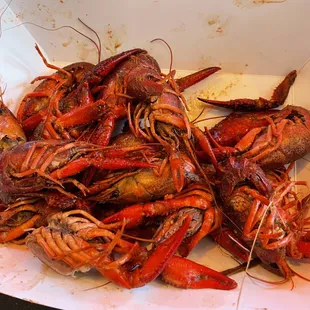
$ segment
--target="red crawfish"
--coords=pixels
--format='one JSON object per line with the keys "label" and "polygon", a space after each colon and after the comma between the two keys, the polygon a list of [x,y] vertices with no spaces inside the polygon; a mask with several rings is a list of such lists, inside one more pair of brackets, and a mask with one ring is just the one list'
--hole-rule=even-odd
{"label": "red crawfish", "polygon": [[232,109],[236,111],[258,111],[271,109],[279,107],[281,105],[283,105],[289,93],[291,87],[295,81],[297,73],[295,69],[288,74],[280,84],[276,87],[270,100],[261,97],[258,99],[249,99],[245,98],[239,99],[235,99],[227,101],[209,100],[211,99],[198,98],[199,100],[209,104],[214,105],[220,107],[228,108]]}
{"label": "red crawfish", "polygon": [[[309,153],[310,149],[310,113],[307,109],[297,106],[288,106],[281,110],[271,110],[264,112],[245,113],[241,115],[233,113],[210,130],[206,129],[206,135],[203,135],[199,128],[200,140],[198,140],[200,148],[205,153],[210,151],[208,147],[205,152],[203,143],[207,140],[214,146],[213,150],[214,156],[221,160],[226,157],[233,156],[240,156],[258,164],[263,167],[271,169],[281,167],[286,164],[293,162]],[[201,155],[201,151],[197,153]]]}
{"label": "red crawfish", "polygon": [[166,195],[165,200],[157,200],[153,202],[139,203],[129,206],[114,214],[108,217],[103,219],[103,223],[107,224],[119,222],[119,226],[126,219],[126,228],[134,228],[144,224],[146,220],[160,216],[164,216],[165,218],[156,235],[155,241],[159,243],[163,241],[181,226],[187,216],[191,215],[191,225],[187,232],[186,237],[178,252],[183,256],[187,256],[202,238],[219,227],[221,223],[221,216],[214,204],[212,193],[204,186],[198,183],[194,183],[180,193],[173,195]]}
{"label": "red crawfish", "polygon": [[30,229],[37,228],[43,225],[47,225],[47,217],[60,211],[76,209],[83,210],[90,212],[93,206],[94,205],[81,198],[75,197],[69,197],[57,191],[50,191],[43,193],[39,193],[29,198],[25,193],[24,197],[20,197],[10,204],[8,204],[4,210],[0,212],[0,243],[12,242],[21,244],[26,239],[24,239]]}
{"label": "red crawfish", "polygon": [[[180,92],[210,75],[218,71],[220,68],[215,67],[202,70],[180,80],[174,80],[175,71],[172,71],[167,75],[163,77],[158,67],[151,68],[135,68],[128,77],[127,94],[140,100],[134,111],[133,117],[128,116],[131,130],[137,136],[141,136],[151,142],[157,141],[164,147],[167,153],[171,168],[173,178],[177,191],[180,192],[185,184],[185,172],[182,166],[182,152],[186,152],[203,175],[203,173],[194,153],[190,140],[192,136],[192,127],[188,119],[186,112],[186,100]],[[143,126],[141,126],[140,119],[143,119]],[[194,136],[197,131],[193,131]]]}
{"label": "red crawfish", "polygon": [[[300,201],[296,193],[293,189],[295,185],[304,185],[307,183],[300,181],[291,181],[285,169],[264,172],[260,167],[246,159],[230,159],[225,168],[230,168],[219,181],[218,188],[222,201],[223,212],[230,220],[225,223],[250,247],[254,247],[254,252],[265,264],[276,264],[285,278],[285,281],[290,280],[294,272],[287,263],[286,258],[287,254],[295,258],[300,258],[307,253],[309,246],[302,248],[298,248],[298,243],[301,239],[303,228],[306,222],[306,214],[309,208],[309,196],[306,200]],[[235,178],[231,179],[233,174],[235,174]]]}
{"label": "red crawfish", "polygon": [[[123,238],[124,225],[121,230],[114,232],[114,225],[106,225],[87,213],[79,210],[53,214],[48,220],[49,224],[47,227],[40,227],[27,237],[26,243],[30,250],[44,263],[59,273],[66,275],[72,274],[76,271],[86,272],[91,268],[95,268],[105,277],[116,284],[129,289],[143,286],[155,279],[162,273],[163,280],[178,287],[187,288],[203,288],[212,287],[220,289],[232,289],[236,287],[236,283],[227,277],[211,270],[208,268],[183,258],[179,258],[174,255],[189,226],[190,218],[186,218],[182,226],[166,240],[158,245],[152,250],[148,251],[137,243],[133,244]],[[117,260],[115,254],[121,255]]]}
{"label": "red crawfish", "polygon": [[[64,102],[65,97],[76,88],[84,77],[84,75],[94,67],[94,65],[89,63],[83,62],[74,63],[62,68],[49,64],[45,58],[37,45],[36,44],[36,49],[47,67],[58,71],[51,75],[47,75],[36,77],[31,83],[42,81],[32,92],[27,94],[23,99],[17,111],[17,118],[26,134],[28,138],[35,139],[61,138],[65,139],[69,137],[68,135],[59,136],[55,131],[53,124],[56,118],[58,117],[67,110],[73,108],[72,103]],[[80,97],[76,99],[79,101]]]}
{"label": "red crawfish", "polygon": [[6,203],[14,200],[14,197],[38,192],[44,189],[55,189],[72,197],[75,196],[64,189],[64,184],[72,183],[81,190],[85,195],[88,189],[75,178],[78,173],[89,167],[93,166],[99,169],[113,170],[129,168],[154,167],[154,164],[146,162],[143,157],[139,160],[135,158],[131,160],[130,154],[138,150],[144,150],[148,148],[147,146],[142,146],[134,148],[103,148],[89,143],[73,141],[49,140],[42,141],[33,141],[18,145],[4,152],[0,156],[0,183],[2,189],[0,195],[1,200]]}

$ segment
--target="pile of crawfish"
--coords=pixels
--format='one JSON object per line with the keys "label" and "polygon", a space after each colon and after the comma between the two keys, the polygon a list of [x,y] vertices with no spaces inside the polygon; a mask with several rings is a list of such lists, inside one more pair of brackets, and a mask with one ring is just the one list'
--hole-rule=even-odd
{"label": "pile of crawfish", "polygon": [[228,290],[236,287],[237,283],[224,274],[192,261],[186,258],[203,237],[209,236],[239,260],[245,262],[254,257],[275,269],[288,281],[295,273],[287,262],[286,257],[298,259],[310,256],[310,236],[307,232],[310,220],[307,216],[310,196],[300,199],[295,186],[305,186],[306,182],[291,180],[289,174],[295,161],[305,156],[310,150],[310,111],[298,106],[287,106],[281,110],[273,109],[283,104],[296,77],[296,71],[292,71],[274,91],[271,99],[236,99],[226,102],[198,98],[208,104],[234,109],[232,113],[212,128],[201,130],[188,117],[186,100],[182,94],[184,90],[218,71],[218,67],[208,68],[176,80],[174,69],[163,75],[157,62],[144,50],[138,48],[126,51],[93,65],[85,62],[74,63],[63,68],[50,65],[36,46],[47,67],[57,70],[51,75],[37,77],[32,83],[39,82],[36,88],[24,97],[19,106],[16,119],[1,100],[0,131],[1,135],[0,176],[0,243],[25,243],[29,250],[45,264],[60,274],[67,275],[95,269],[112,282],[129,289],[142,286],[159,277],[167,283],[180,288],[212,288]]}

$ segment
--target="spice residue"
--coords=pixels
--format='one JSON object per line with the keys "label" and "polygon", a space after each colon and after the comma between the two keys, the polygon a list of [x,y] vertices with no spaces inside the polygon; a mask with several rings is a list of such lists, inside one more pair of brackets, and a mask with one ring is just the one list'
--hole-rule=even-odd
{"label": "spice residue", "polygon": [[233,0],[233,4],[237,6],[237,7],[244,8],[250,8],[259,6],[265,4],[272,4],[283,3],[287,1],[285,0]]}
{"label": "spice residue", "polygon": [[117,49],[122,46],[122,42],[127,33],[126,26],[127,25],[122,25],[118,28],[116,29],[111,26],[111,24],[105,25],[105,29],[103,35],[104,48],[108,51],[110,55],[114,55],[118,53]]}
{"label": "spice residue", "polygon": [[64,42],[62,43],[63,47],[66,47],[70,45],[73,39],[73,38],[74,37],[70,36],[68,41],[66,42]]}
{"label": "spice residue", "polygon": [[231,17],[222,17],[218,15],[213,15],[211,16],[206,16],[208,17],[203,16],[204,20],[208,27],[207,28],[207,37],[210,38],[215,38],[226,34],[228,30],[229,25],[231,21]]}
{"label": "spice residue", "polygon": [[229,96],[230,90],[234,88],[240,81],[240,74],[236,74],[231,77],[231,81],[229,83],[222,86],[209,84],[207,89],[197,91],[189,96],[185,96],[190,110],[188,113],[190,120],[194,120],[201,111],[201,110],[205,108],[205,114],[207,114],[208,109],[215,109],[211,106],[207,106],[196,98],[200,97],[203,98],[217,100],[215,99],[220,99],[224,97]]}
{"label": "spice residue", "polygon": [[82,42],[77,41],[77,51],[78,49],[77,55],[82,61],[86,61],[88,58],[90,53],[92,53],[96,50],[95,49],[94,47],[89,47],[88,43]]}

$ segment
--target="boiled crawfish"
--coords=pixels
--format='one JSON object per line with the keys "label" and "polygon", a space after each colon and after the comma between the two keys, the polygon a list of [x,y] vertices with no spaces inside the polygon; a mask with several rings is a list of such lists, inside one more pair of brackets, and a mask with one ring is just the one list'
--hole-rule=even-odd
{"label": "boiled crawfish", "polygon": [[67,103],[65,105],[63,101],[67,95],[71,93],[79,84],[84,77],[84,75],[94,67],[94,65],[89,63],[84,62],[74,63],[63,68],[59,68],[48,63],[41,52],[38,46],[36,45],[37,50],[47,67],[58,70],[58,71],[51,75],[40,76],[33,80],[32,83],[43,80],[34,90],[33,92],[27,94],[22,101],[17,112],[17,118],[26,134],[28,138],[37,140],[53,138],[68,138],[68,135],[59,136],[53,127],[53,123],[57,117],[67,110],[65,109],[74,108]]}
{"label": "boiled crawfish", "polygon": [[290,88],[294,83],[297,76],[296,70],[293,70],[288,74],[280,84],[276,87],[270,100],[261,97],[258,99],[249,99],[245,98],[239,99],[235,99],[227,101],[209,100],[211,99],[197,98],[201,101],[213,105],[220,107],[228,108],[237,111],[258,111],[272,109],[279,107],[281,105],[283,105],[289,93]]}
{"label": "boiled crawfish", "polygon": [[80,172],[92,165],[98,169],[115,170],[125,168],[154,167],[153,164],[146,162],[144,158],[138,161],[129,159],[130,153],[139,149],[148,149],[144,146],[132,149],[102,148],[95,145],[82,142],[72,142],[57,140],[45,140],[43,141],[33,141],[18,145],[4,152],[0,156],[0,182],[2,189],[0,195],[1,200],[6,203],[14,200],[14,197],[19,197],[27,193],[32,194],[40,191],[44,189],[55,189],[71,197],[75,196],[64,189],[64,184],[71,183],[80,189],[85,195],[88,189],[74,177]]}
{"label": "boiled crawfish", "polygon": [[103,223],[108,224],[126,221],[126,228],[132,228],[137,227],[143,224],[147,218],[162,216],[166,217],[159,229],[155,237],[155,241],[159,243],[163,241],[181,226],[186,218],[191,215],[192,222],[186,234],[185,239],[179,250],[182,256],[187,256],[200,240],[208,234],[219,227],[221,223],[221,216],[214,204],[213,200],[213,196],[207,188],[200,184],[192,184],[186,189],[175,195],[167,195],[164,200],[158,200],[154,202],[140,203],[132,205],[108,217],[103,219]]}
{"label": "boiled crawfish", "polygon": [[[203,173],[194,153],[191,143],[192,129],[185,111],[186,106],[186,102],[180,91],[178,84],[181,85],[181,91],[189,87],[219,70],[220,69],[216,67],[205,69],[194,74],[192,76],[183,78],[182,82],[174,80],[173,76],[176,72],[171,72],[162,79],[159,69],[154,67],[147,70],[136,68],[128,78],[127,93],[130,95],[134,95],[142,101],[136,106],[132,121],[129,114],[129,121],[132,132],[137,136],[142,136],[149,141],[158,141],[165,149],[168,154],[171,167],[172,175],[177,191],[180,192],[185,184],[185,171],[182,166],[182,152],[187,152],[192,161],[202,174]],[[149,85],[146,89],[140,81],[147,80]],[[140,122],[141,117],[143,120],[143,128],[141,127]],[[193,131],[194,136],[197,131]]]}
{"label": "boiled crawfish", "polygon": [[[137,147],[147,145],[150,149],[148,153],[144,152],[150,159],[153,164],[157,164],[155,168],[145,168],[135,171],[123,171],[119,173],[113,173],[103,177],[89,185],[89,199],[95,201],[102,203],[112,203],[128,205],[134,203],[147,202],[161,198],[168,194],[174,194],[177,190],[172,177],[171,164],[166,159],[166,153],[161,145],[146,144],[145,138],[140,137],[136,137],[131,133],[124,133],[115,137],[111,142],[111,146],[115,146],[119,148],[126,147]],[[181,154],[181,165],[185,172],[185,183],[186,185],[199,180],[199,176],[197,174],[197,170],[185,152]]]}
{"label": "boiled crawfish", "polygon": [[[26,238],[26,243],[29,248],[40,260],[59,273],[66,275],[79,271],[85,272],[94,267],[104,276],[115,283],[128,289],[145,285],[157,277],[163,272],[162,279],[175,286],[187,288],[203,288],[211,286],[220,289],[232,289],[237,285],[234,281],[208,268],[185,259],[173,256],[184,236],[189,226],[190,218],[186,218],[180,229],[150,252],[137,243],[133,244],[123,239],[122,235],[124,227],[115,233],[112,230],[115,225],[105,225],[84,211],[69,211],[71,212],[53,214],[48,220],[49,226],[39,228]],[[124,254],[119,259],[114,258],[115,253]],[[184,274],[182,266],[189,266],[188,270]]]}
{"label": "boiled crawfish", "polygon": [[[254,247],[254,252],[264,263],[271,264],[276,264],[285,278],[285,280],[289,280],[294,273],[286,262],[286,254],[298,258],[302,257],[303,253],[299,251],[297,245],[300,239],[309,205],[309,198],[302,202],[298,199],[297,195],[293,190],[294,185],[305,185],[305,182],[297,181],[291,181],[286,170],[282,169],[275,171],[264,171],[254,163],[250,163],[245,159],[234,160],[230,159],[226,166],[230,165],[230,171],[224,174],[218,185],[223,204],[223,210],[226,215],[231,221],[226,222],[243,241]],[[243,167],[247,169],[240,175],[237,170]],[[231,175],[235,173],[239,176],[231,181]],[[227,185],[228,183],[232,184],[228,189]]]}
{"label": "boiled crawfish", "polygon": [[209,139],[214,146],[213,151],[218,160],[222,160],[226,157],[233,156],[240,156],[254,162],[258,163],[261,167],[271,169],[278,168],[295,161],[301,158],[310,152],[310,114],[307,109],[297,106],[288,106],[281,110],[269,110],[265,112],[258,112],[243,114],[239,114],[233,113],[210,130],[206,129],[206,136],[199,141],[202,150],[205,150],[200,142]]}

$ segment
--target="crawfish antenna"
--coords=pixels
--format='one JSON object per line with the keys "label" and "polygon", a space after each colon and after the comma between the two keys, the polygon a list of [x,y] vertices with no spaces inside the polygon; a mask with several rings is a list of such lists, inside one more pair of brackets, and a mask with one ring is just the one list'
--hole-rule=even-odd
{"label": "crawfish antenna", "polygon": [[[14,26],[6,29],[3,31],[6,31],[19,27],[23,25],[31,25],[47,31],[57,31],[66,28],[68,28],[74,31],[84,37],[91,41],[95,46],[99,54],[100,49],[97,43],[91,38],[73,27],[68,25],[65,25],[58,28],[47,28],[31,22],[24,22]],[[0,38],[1,36],[1,26],[0,28]],[[1,14],[0,16],[0,21],[1,19]]]}
{"label": "crawfish antenna", "polygon": [[5,12],[6,12],[10,5],[12,1],[13,0],[10,0],[4,8],[0,15],[0,39],[2,35],[2,18]]}
{"label": "crawfish antenna", "polygon": [[151,41],[152,44],[154,41],[162,41],[168,48],[170,52],[170,61],[169,74],[171,73],[172,69],[173,57],[173,53],[171,48],[169,44],[163,39],[159,38],[156,38],[152,40]]}
{"label": "crawfish antenna", "polygon": [[99,46],[96,44],[96,45],[98,52],[98,63],[100,62],[101,58],[101,54],[102,46],[100,38],[97,32],[92,28],[86,24],[79,18],[78,17],[78,21],[82,23],[85,27],[92,31],[95,35],[97,37]]}
{"label": "crawfish antenna", "polygon": [[51,69],[54,69],[59,71],[63,73],[69,77],[70,78],[72,74],[69,72],[63,69],[49,63],[48,62],[46,58],[44,56],[42,52],[37,44],[35,44],[35,48],[40,56],[42,60],[46,66],[47,67]]}
{"label": "crawfish antenna", "polygon": [[0,88],[0,100],[4,101],[3,100],[3,96],[5,92],[6,88],[6,85],[3,91],[1,85]]}

